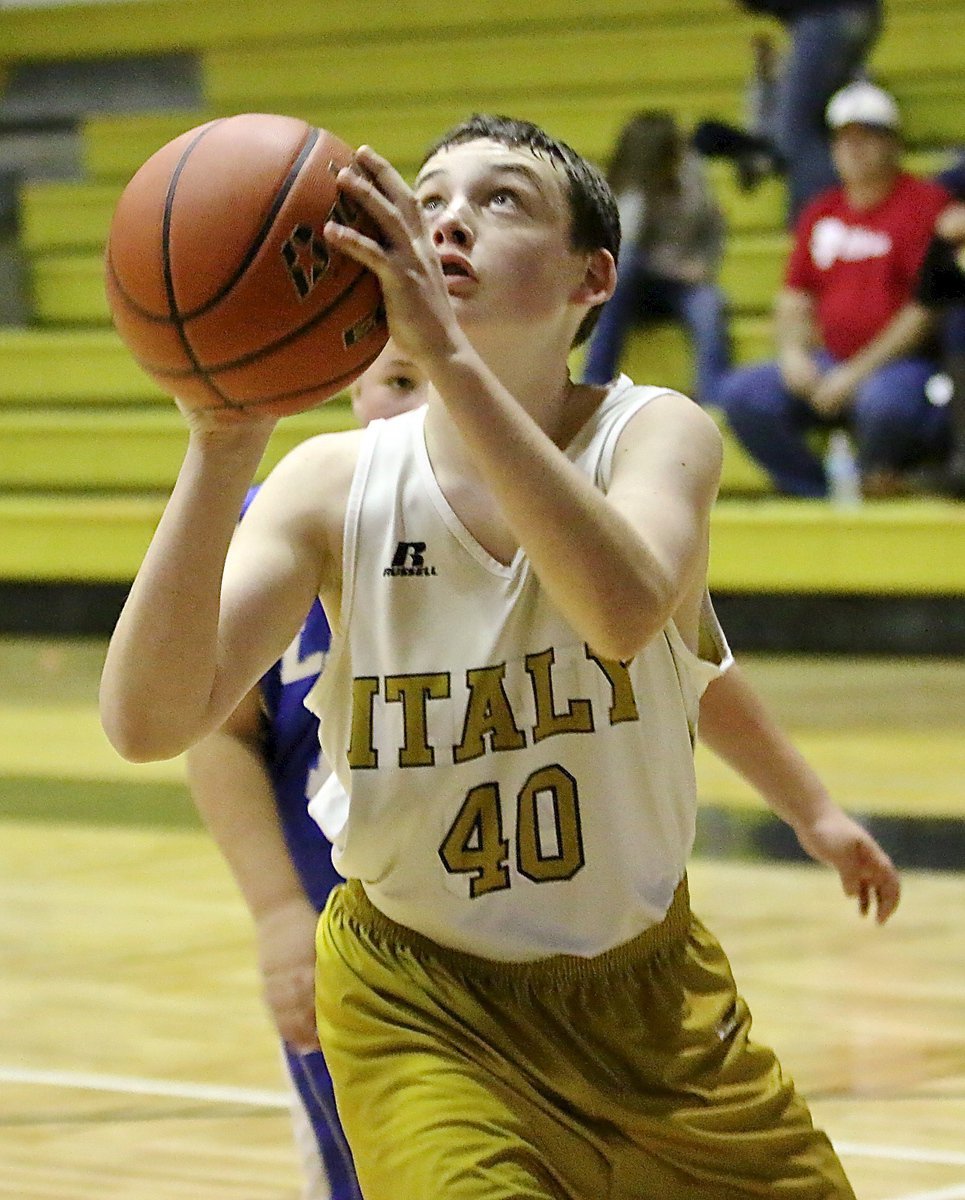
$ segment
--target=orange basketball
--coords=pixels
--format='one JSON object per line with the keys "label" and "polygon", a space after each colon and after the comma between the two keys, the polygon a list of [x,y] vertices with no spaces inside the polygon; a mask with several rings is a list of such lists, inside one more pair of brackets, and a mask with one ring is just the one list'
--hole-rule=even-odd
{"label": "orange basketball", "polygon": [[173,139],[148,159],[126,186],[113,215],[106,252],[106,291],[116,329],[143,369],[190,408],[223,410],[225,415],[290,414],[319,404],[346,386],[376,358],[388,338],[379,282],[373,272],[327,246],[321,232],[329,218],[374,233],[364,214],[337,192],[335,175],[353,156],[350,147],[332,134],[289,116],[244,114],[208,122]]}

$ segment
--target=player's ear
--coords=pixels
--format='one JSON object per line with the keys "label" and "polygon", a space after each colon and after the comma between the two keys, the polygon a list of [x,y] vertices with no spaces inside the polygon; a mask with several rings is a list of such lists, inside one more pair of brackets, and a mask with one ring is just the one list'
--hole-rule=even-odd
{"label": "player's ear", "polygon": [[575,303],[592,307],[602,304],[611,297],[615,289],[617,275],[616,266],[612,253],[604,248],[598,248],[587,255],[583,277],[570,299]]}

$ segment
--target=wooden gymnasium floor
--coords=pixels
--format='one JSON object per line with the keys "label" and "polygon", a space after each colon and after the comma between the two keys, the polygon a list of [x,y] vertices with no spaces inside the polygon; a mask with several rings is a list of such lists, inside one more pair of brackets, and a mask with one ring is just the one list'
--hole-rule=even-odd
{"label": "wooden gymnasium floor", "polygon": [[[178,763],[130,768],[113,757],[99,731],[93,702],[103,645],[99,642],[21,642],[7,639],[0,650],[0,1196],[26,1200],[297,1200],[298,1186],[275,1043],[260,1004],[248,921],[219,857],[189,815]],[[828,872],[771,856],[787,849],[741,784],[701,752],[699,763],[705,808],[691,877],[696,909],[721,936],[754,1012],[758,1037],[773,1043],[835,1142],[862,1200],[965,1200],[965,890],[962,853],[965,810],[965,662],[904,662],[753,658],[744,662],[844,803],[869,815],[907,869],[904,902],[890,927],[862,924]]]}

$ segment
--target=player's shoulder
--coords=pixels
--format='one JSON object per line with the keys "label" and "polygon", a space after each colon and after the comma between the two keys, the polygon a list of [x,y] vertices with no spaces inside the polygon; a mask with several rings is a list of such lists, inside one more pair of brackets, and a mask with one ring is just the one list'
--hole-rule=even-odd
{"label": "player's shoulder", "polygon": [[635,385],[631,394],[640,397],[641,403],[634,416],[641,418],[641,424],[649,423],[678,428],[700,438],[719,439],[720,435],[717,424],[707,411],[688,396],[678,390],[666,387]]}
{"label": "player's shoulder", "polygon": [[324,479],[331,486],[346,478],[350,482],[358,457],[364,434],[363,429],[348,429],[310,436],[289,450],[279,461],[270,474],[269,479],[280,477],[290,481],[299,480],[322,482],[319,478],[319,472],[325,471]]}
{"label": "player's shoulder", "polygon": [[310,436],[287,452],[270,472],[259,489],[258,505],[263,512],[270,512],[284,521],[306,519],[313,523],[343,512],[352,481],[364,434],[364,430],[353,429]]}
{"label": "player's shoulder", "polygon": [[627,425],[620,440],[623,451],[638,449],[644,455],[686,452],[690,458],[691,452],[706,460],[708,467],[712,469],[719,464],[723,451],[723,440],[717,423],[709,413],[689,397],[678,391],[667,388],[648,388],[646,397]]}

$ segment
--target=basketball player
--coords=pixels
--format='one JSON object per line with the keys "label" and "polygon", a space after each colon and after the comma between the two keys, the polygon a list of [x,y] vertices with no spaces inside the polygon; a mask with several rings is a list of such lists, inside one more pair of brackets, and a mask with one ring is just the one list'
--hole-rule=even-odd
{"label": "basketball player", "polygon": [[[619,232],[614,202],[600,175],[574,152],[527,123],[476,117],[448,134],[430,153],[412,190],[383,158],[363,147],[338,184],[380,227],[378,242],[344,226],[326,226],[327,240],[379,274],[395,342],[430,378],[427,406],[364,431],[322,436],[293,451],[266,480],[233,541],[234,519],[272,427],[268,418],[232,426],[193,412],[184,466],[109,646],[102,687],[102,719],[114,745],[131,760],[173,756],[219,725],[292,639],[317,594],[335,632],[325,670],[307,700],[321,719],[322,748],[334,772],[311,803],[348,884],[333,891],[318,926],[316,1000],[319,1032],[365,1199],[510,1200],[709,1196],[853,1197],[839,1162],[770,1051],[749,1041],[749,1016],[718,943],[690,911],[685,878],[696,804],[692,749],[701,694],[729,657],[706,592],[709,520],[722,458],[717,426],[691,400],[658,387],[572,385],[566,359],[614,288]],[[855,866],[885,917],[898,897],[887,859]],[[819,842],[828,811],[813,798],[797,817]]]}
{"label": "basketball player", "polygon": [[[360,1197],[351,1156],[336,1114],[331,1081],[316,1037],[314,1013],[314,938],[318,917],[332,888],[341,880],[331,863],[331,847],[307,812],[308,801],[328,773],[320,758],[317,721],[304,706],[303,699],[319,675],[330,645],[330,630],[321,604],[315,601],[297,638],[222,726],[187,752],[188,780],[195,803],[230,866],[254,919],[266,1002],[283,1041],[283,1051],[293,1090],[293,1122],[304,1182],[304,1200],[356,1200]],[[352,408],[360,425],[408,411],[426,401],[427,380],[418,367],[399,352],[390,339],[377,361],[351,386]]]}

